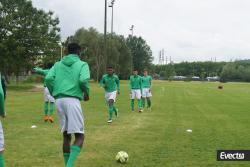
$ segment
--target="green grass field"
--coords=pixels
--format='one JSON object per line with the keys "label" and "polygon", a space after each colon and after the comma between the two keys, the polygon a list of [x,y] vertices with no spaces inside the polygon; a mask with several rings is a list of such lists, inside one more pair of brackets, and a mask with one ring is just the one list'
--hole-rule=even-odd
{"label": "green grass field", "polygon": [[[153,108],[151,112],[146,111],[141,114],[137,112],[133,113],[130,111],[128,87],[126,82],[122,82],[121,87],[121,94],[118,98],[117,105],[120,112],[119,118],[113,120],[112,126],[107,124],[107,109],[104,102],[104,91],[95,84],[91,84],[91,100],[86,103],[81,103],[84,109],[86,134],[84,148],[80,155],[76,164],[77,167],[192,167],[245,167],[250,166],[250,162],[216,162],[216,150],[221,149],[250,149],[250,84],[236,83],[230,83],[224,84],[224,90],[217,90],[218,83],[210,83],[192,82],[188,83],[180,82],[163,82],[155,81],[153,91]],[[59,130],[57,116],[54,124],[46,123],[43,122],[43,94],[42,89],[34,88],[28,85],[21,85],[21,87],[10,86],[7,99],[7,117],[2,122],[4,126],[6,149],[5,154],[6,166],[11,167],[63,167],[63,158],[61,148],[62,138]],[[130,159],[126,165],[121,165],[114,160],[115,154],[121,150],[128,152]],[[193,133],[187,133],[186,129],[192,129]],[[31,129],[31,125],[36,125],[37,129]]]}

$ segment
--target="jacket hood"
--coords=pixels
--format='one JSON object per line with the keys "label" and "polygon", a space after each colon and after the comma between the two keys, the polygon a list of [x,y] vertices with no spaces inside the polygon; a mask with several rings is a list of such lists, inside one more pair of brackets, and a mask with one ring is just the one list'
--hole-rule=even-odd
{"label": "jacket hood", "polygon": [[68,55],[64,57],[63,56],[62,62],[64,65],[69,66],[73,65],[75,63],[81,59],[76,55],[74,54],[70,54]]}

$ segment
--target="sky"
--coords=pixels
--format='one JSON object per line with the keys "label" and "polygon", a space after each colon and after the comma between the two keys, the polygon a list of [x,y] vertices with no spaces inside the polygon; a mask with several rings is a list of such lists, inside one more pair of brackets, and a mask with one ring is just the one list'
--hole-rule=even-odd
{"label": "sky", "polygon": [[[121,35],[127,36],[132,32],[128,29],[134,24],[134,35],[140,36],[146,40],[152,50],[154,58],[154,63],[159,63],[159,53],[163,48],[165,55],[165,61],[170,59],[174,62],[190,61],[229,61],[239,59],[250,59],[250,0],[153,0],[116,0],[114,6],[114,32]],[[88,28],[93,26],[100,32],[104,32],[104,4],[105,0],[32,0],[34,6],[45,11],[54,11],[55,15],[59,17],[60,22],[61,34],[62,39],[74,34],[76,30],[82,27]],[[108,8],[108,32],[111,32],[111,8]],[[108,0],[108,4],[112,1]]]}

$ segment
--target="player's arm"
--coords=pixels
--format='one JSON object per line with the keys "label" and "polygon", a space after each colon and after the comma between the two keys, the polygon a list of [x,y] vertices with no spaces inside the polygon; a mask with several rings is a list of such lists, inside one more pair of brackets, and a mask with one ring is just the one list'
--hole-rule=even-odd
{"label": "player's arm", "polygon": [[4,79],[4,78],[1,77],[1,82],[4,96],[4,99],[6,99],[6,83]]}
{"label": "player's arm", "polygon": [[40,74],[38,75],[46,76],[48,74],[49,70],[45,69],[47,70],[44,70],[40,68],[37,68],[37,67],[33,69],[35,73]]}
{"label": "player's arm", "polygon": [[85,101],[89,100],[89,82],[90,76],[89,67],[87,63],[85,63],[82,67],[80,74],[79,81],[80,86],[84,94],[84,99]]}
{"label": "player's arm", "polygon": [[120,82],[118,76],[117,76],[115,81],[117,85],[117,90],[118,92],[116,93],[120,94]]}
{"label": "player's arm", "polygon": [[5,117],[6,113],[5,115],[4,102],[4,97],[3,93],[0,93],[0,115],[1,117]]}
{"label": "player's arm", "polygon": [[150,77],[150,91],[151,91],[153,84],[152,77]]}
{"label": "player's arm", "polygon": [[[1,117],[5,117],[6,113],[5,115],[4,101],[4,94],[2,89],[2,85],[0,82],[0,115]],[[1,78],[1,74],[0,76]]]}
{"label": "player's arm", "polygon": [[45,83],[47,87],[48,88],[51,95],[52,95],[53,91],[54,84],[55,80],[55,72],[56,74],[55,69],[56,63],[48,72],[48,73],[45,78]]}

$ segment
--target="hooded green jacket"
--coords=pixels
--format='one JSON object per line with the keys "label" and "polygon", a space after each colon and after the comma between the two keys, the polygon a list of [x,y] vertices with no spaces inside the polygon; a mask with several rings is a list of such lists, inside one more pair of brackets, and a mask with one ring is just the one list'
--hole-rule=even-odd
{"label": "hooded green jacket", "polygon": [[52,95],[57,99],[65,97],[74,97],[80,99],[78,100],[82,100],[84,95],[89,96],[89,82],[90,76],[89,67],[87,63],[83,61],[82,62],[78,56],[73,54],[68,54],[70,55],[65,56],[62,60],[56,63],[55,64],[50,70],[48,74],[46,75],[45,79],[45,83],[49,90]]}
{"label": "hooded green jacket", "polygon": [[[5,112],[4,99],[4,93],[2,85],[2,82],[0,82],[0,116],[5,116]],[[1,77],[1,72],[0,74],[0,79]]]}

